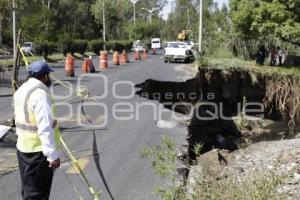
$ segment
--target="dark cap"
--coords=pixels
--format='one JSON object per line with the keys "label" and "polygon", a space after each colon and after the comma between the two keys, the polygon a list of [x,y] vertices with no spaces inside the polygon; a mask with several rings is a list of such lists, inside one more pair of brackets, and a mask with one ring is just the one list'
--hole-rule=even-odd
{"label": "dark cap", "polygon": [[53,72],[55,71],[50,67],[48,65],[45,61],[41,60],[33,62],[29,65],[28,70],[28,74],[31,76],[38,76],[46,74],[50,74],[48,73]]}

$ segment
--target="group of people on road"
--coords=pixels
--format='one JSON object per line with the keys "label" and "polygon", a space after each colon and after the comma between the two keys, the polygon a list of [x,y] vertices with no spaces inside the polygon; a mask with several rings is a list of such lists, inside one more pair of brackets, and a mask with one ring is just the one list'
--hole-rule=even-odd
{"label": "group of people on road", "polygon": [[[277,64],[280,66],[282,66],[283,56],[283,52],[281,48],[279,47],[275,48],[277,47],[272,46],[270,50],[269,49],[270,61],[270,66],[275,66]],[[264,65],[265,61],[265,60],[268,55],[267,51],[264,45],[263,45],[261,46],[260,46],[258,51],[257,54],[256,59],[256,63],[260,65]],[[277,62],[278,60],[278,63]]]}

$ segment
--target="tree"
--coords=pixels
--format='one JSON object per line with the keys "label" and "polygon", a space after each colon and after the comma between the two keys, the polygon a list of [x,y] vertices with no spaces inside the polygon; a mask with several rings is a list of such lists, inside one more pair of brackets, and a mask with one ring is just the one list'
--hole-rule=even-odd
{"label": "tree", "polygon": [[243,0],[231,0],[230,4],[231,10],[231,17],[233,24],[234,31],[238,33],[241,38],[246,39],[255,39],[272,37],[276,37],[281,39],[281,40],[289,42],[298,46],[300,46],[300,0],[290,0],[286,1],[282,0],[257,0],[253,1]]}
{"label": "tree", "polygon": [[110,0],[96,0],[94,4],[91,7],[91,11],[96,21],[101,28],[102,30],[103,19],[103,15],[102,11],[103,1],[104,1],[105,9],[106,32],[107,38],[111,40],[118,39],[126,37],[124,34],[124,24],[128,22],[132,16],[130,10],[131,4],[132,3],[128,0],[110,1]]}
{"label": "tree", "polygon": [[11,6],[11,1],[9,0],[0,0],[0,11],[1,9],[0,16],[0,46],[4,45],[3,44],[3,37],[4,29],[6,28],[8,19],[10,19],[7,17],[11,15],[9,13]]}
{"label": "tree", "polygon": [[130,40],[137,40],[135,39],[146,41],[150,41],[151,38],[157,38],[161,37],[162,33],[161,34],[161,29],[163,21],[161,19],[157,18],[153,19],[151,24],[141,20],[136,21],[136,25],[135,29],[133,24],[128,24],[126,30],[126,31],[128,34]]}
{"label": "tree", "polygon": [[[104,0],[105,5],[105,9],[106,27],[108,39],[112,40],[117,39],[127,39],[132,36],[127,35],[133,30],[129,30],[131,26],[133,19],[133,10],[132,3],[128,0],[117,0],[119,1]],[[155,7],[159,9],[155,13],[154,18],[158,17],[159,11],[162,9],[166,2],[166,0],[140,0],[136,5],[136,17],[138,21],[140,18],[139,14],[146,12],[141,10],[142,7],[151,9]],[[103,14],[102,12],[103,0],[96,0],[94,4],[91,7],[91,11],[96,20],[97,24],[102,28],[103,20]],[[143,23],[148,24],[145,20]]]}

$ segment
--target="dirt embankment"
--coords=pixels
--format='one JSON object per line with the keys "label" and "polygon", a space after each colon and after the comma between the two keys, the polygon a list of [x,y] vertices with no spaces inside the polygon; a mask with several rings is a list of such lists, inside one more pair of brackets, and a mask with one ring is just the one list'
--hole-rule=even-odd
{"label": "dirt embankment", "polygon": [[[168,108],[174,111],[189,115],[188,126],[188,146],[187,153],[190,158],[187,163],[191,164],[198,160],[198,165],[192,166],[189,181],[193,185],[193,179],[203,173],[203,165],[212,166],[217,165],[217,179],[230,176],[239,179],[256,170],[273,170],[279,174],[289,175],[289,180],[280,186],[279,190],[289,192],[297,196],[300,183],[300,156],[299,138],[295,138],[300,132],[300,81],[297,76],[261,73],[247,70],[208,68],[200,68],[196,77],[185,82],[163,82],[150,79],[136,87],[142,88],[137,94],[153,100],[157,100]],[[201,155],[197,159],[194,150],[195,144],[202,144]],[[180,103],[191,103],[193,107],[178,104],[175,108],[171,106]]]}
{"label": "dirt embankment", "polygon": [[[165,82],[153,80],[149,80],[136,86],[142,89],[136,93],[141,96],[152,100],[156,100],[165,105],[165,107],[184,114],[191,116],[188,122],[188,128],[189,154],[192,159],[196,159],[192,149],[196,143],[203,143],[202,154],[214,148],[233,150],[243,147],[252,142],[258,142],[264,140],[273,140],[293,137],[299,130],[300,108],[300,90],[299,81],[296,77],[290,76],[270,75],[244,70],[226,70],[206,68],[200,68],[196,77],[185,82]],[[185,102],[193,105],[193,107],[184,105]]]}

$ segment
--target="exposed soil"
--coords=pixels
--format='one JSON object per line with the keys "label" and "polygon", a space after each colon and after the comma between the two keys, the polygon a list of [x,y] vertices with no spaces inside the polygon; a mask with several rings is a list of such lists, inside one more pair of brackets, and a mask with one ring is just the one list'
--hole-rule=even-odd
{"label": "exposed soil", "polygon": [[[195,155],[193,151],[194,145],[198,143],[203,144],[202,150],[202,154],[209,151],[214,148],[233,150],[244,147],[253,142],[258,142],[264,140],[274,140],[292,137],[297,130],[296,128],[299,121],[300,109],[300,90],[295,77],[290,77],[270,76],[247,71],[241,71],[213,69],[200,68],[196,77],[184,82],[165,82],[153,80],[148,80],[141,84],[137,85],[141,90],[136,93],[142,97],[159,101],[167,108],[185,114],[192,114],[188,128],[188,138],[189,146],[188,151],[191,159],[195,159]],[[267,120],[275,121],[281,123],[280,127],[276,129],[281,131],[269,130],[266,125]],[[213,119],[204,120],[200,117],[210,117],[212,113],[216,113],[217,117]],[[174,109],[173,105],[180,103],[191,103],[194,107],[182,105],[177,105]],[[265,118],[257,118],[262,115]],[[253,103],[258,105],[249,105]],[[224,117],[230,117],[225,120]],[[253,109],[257,109],[254,113]]]}

